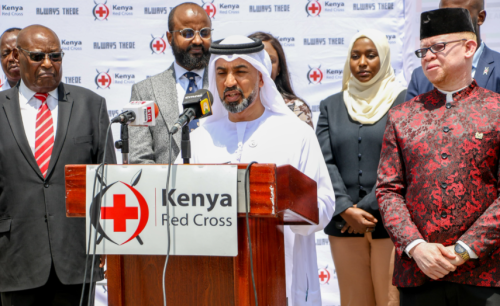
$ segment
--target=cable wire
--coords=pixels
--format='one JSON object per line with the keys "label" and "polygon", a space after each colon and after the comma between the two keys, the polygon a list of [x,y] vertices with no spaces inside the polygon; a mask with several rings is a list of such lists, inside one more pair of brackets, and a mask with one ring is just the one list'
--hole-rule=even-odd
{"label": "cable wire", "polygon": [[[170,222],[169,207],[169,203],[168,199],[164,202],[166,202],[167,216],[167,253],[165,262],[163,270],[162,286],[163,288],[163,306],[167,306],[166,295],[166,287],[165,282],[166,270],[169,258],[170,252],[171,237],[170,236]],[[166,193],[168,193],[168,190],[170,182],[170,177],[172,165],[172,135],[173,134],[169,133],[169,165],[167,177],[166,188]]]}
{"label": "cable wire", "polygon": [[247,234],[249,243],[250,259],[251,270],[252,282],[254,293],[255,301],[255,305],[258,306],[257,290],[256,289],[254,272],[253,265],[253,257],[251,237],[250,233],[249,220],[249,192],[248,192],[250,188],[249,183],[249,178],[250,168],[253,164],[257,164],[257,162],[253,161],[248,164],[246,169],[245,172],[245,178],[244,182],[245,186],[245,200],[246,216],[245,214],[246,222]]}

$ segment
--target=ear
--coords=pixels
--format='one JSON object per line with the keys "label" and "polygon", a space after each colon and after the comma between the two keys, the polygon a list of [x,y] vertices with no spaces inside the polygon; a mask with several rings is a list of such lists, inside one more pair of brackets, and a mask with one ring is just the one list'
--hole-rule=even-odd
{"label": "ear", "polygon": [[261,72],[259,70],[258,74],[259,72],[259,86],[260,88],[264,86],[264,82],[263,77]]}
{"label": "ear", "polygon": [[477,42],[474,40],[468,40],[465,44],[466,50],[465,54],[465,58],[472,58],[474,55],[477,48]]}
{"label": "ear", "polygon": [[167,38],[169,45],[172,45],[172,42],[173,36],[171,32],[167,31],[166,34],[167,34]]}
{"label": "ear", "polygon": [[478,25],[480,26],[485,22],[487,14],[485,10],[481,10],[478,15]]}

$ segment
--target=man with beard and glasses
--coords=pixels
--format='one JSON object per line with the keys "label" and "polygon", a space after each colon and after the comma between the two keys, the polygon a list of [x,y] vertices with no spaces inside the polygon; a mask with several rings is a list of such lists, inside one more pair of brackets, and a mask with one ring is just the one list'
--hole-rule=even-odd
{"label": "man with beard and glasses", "polygon": [[[130,163],[168,163],[168,149],[170,145],[167,131],[178,119],[183,110],[182,104],[185,94],[195,92],[199,89],[208,87],[207,71],[206,67],[210,57],[209,50],[212,35],[211,21],[208,15],[197,3],[183,3],[173,8],[169,14],[167,38],[175,58],[174,62],[166,71],[135,84],[132,88],[131,101],[138,101],[151,100],[157,103],[160,111],[156,126],[150,127],[130,127]],[[173,138],[173,159],[179,154],[181,133],[177,133]],[[195,129],[198,125],[198,120],[190,122],[190,128]]]}
{"label": "man with beard and glasses", "polygon": [[[470,13],[477,38],[477,49],[474,55],[472,65],[472,76],[480,87],[499,93],[500,93],[500,74],[494,66],[500,65],[500,54],[486,46],[484,41],[481,40],[480,27],[486,20],[486,12],[484,9],[484,0],[441,0],[439,4],[439,8],[466,8]],[[434,89],[434,86],[425,75],[422,67],[418,67],[413,71],[410,82],[408,86],[407,93],[405,100],[408,101],[421,94],[426,93]]]}
{"label": "man with beard and glasses", "polygon": [[[271,78],[272,64],[262,42],[242,36],[231,36],[219,43],[214,43],[210,49],[212,55],[208,66],[209,82],[209,90],[214,94],[213,115],[202,120],[202,125],[191,134],[191,163],[249,163],[253,161],[261,163],[273,163],[278,166],[289,164],[317,182],[317,203],[319,214],[319,224],[310,226],[284,226],[286,285],[286,295],[288,299],[288,305],[300,306],[305,305],[320,305],[321,301],[314,233],[323,229],[329,222],[334,212],[335,202],[334,192],[325,162],[317,139],[313,130],[296,116],[285,103],[274,82]],[[179,155],[176,163],[183,163]]]}
{"label": "man with beard and glasses", "polygon": [[19,28],[11,28],[4,31],[4,32],[0,37],[1,67],[6,77],[5,83],[0,79],[0,91],[6,90],[14,87],[21,78],[19,70],[19,65],[17,61],[14,57],[13,52],[16,46],[16,42],[18,34],[21,29]]}

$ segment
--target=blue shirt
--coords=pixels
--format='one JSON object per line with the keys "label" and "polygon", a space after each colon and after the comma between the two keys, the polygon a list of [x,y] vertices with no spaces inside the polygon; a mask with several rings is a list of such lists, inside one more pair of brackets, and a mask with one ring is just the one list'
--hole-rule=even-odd
{"label": "blue shirt", "polygon": [[485,46],[484,42],[482,41],[479,47],[476,51],[473,58],[472,67],[472,77],[474,78],[476,71],[477,66],[480,58],[484,50],[484,46]]}

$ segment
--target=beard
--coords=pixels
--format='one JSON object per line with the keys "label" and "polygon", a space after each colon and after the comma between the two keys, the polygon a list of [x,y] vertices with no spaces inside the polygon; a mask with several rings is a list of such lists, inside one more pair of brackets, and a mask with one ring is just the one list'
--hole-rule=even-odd
{"label": "beard", "polygon": [[[176,44],[175,39],[172,39],[172,51],[176,61],[183,67],[188,70],[198,69],[202,69],[206,67],[209,63],[210,55],[209,50],[204,47],[206,46],[201,45],[197,45],[191,44],[184,50],[182,49]],[[189,52],[194,46],[201,47],[202,51],[202,55],[194,56],[189,53]]]}
{"label": "beard", "polygon": [[[225,89],[223,95],[221,98],[222,103],[224,107],[228,112],[233,113],[239,113],[243,111],[249,107],[255,100],[257,96],[258,92],[258,86],[256,86],[250,94],[245,98],[241,89],[236,86],[233,86],[233,87]],[[243,98],[242,102],[240,104],[238,101],[234,102],[226,102],[224,98],[227,91],[232,91],[234,90],[238,90]]]}

